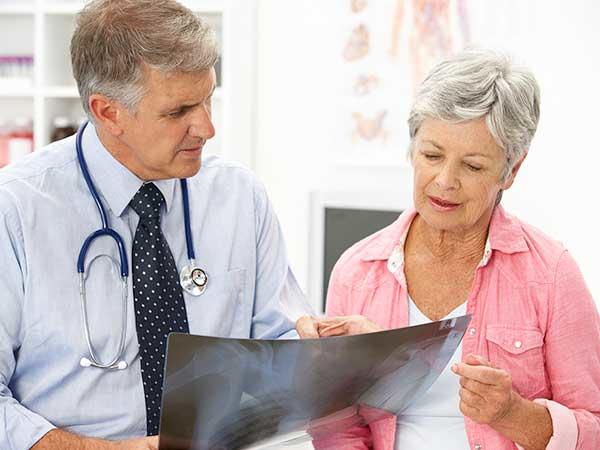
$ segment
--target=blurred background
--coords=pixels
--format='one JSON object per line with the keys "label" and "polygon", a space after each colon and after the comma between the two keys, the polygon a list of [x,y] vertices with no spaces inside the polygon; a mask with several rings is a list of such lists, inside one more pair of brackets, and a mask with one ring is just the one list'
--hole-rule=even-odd
{"label": "blurred background", "polygon": [[[330,268],[342,251],[354,242],[393,221],[401,210],[411,206],[411,170],[405,155],[408,142],[407,117],[414,91],[430,67],[442,58],[466,46],[485,46],[508,52],[516,61],[532,68],[542,88],[542,119],[527,159],[515,183],[502,200],[506,209],[562,242],[572,251],[596,300],[600,306],[600,244],[598,201],[600,194],[600,146],[597,131],[597,108],[600,103],[600,29],[600,2],[593,0],[308,0],[200,0],[182,2],[203,16],[216,29],[223,50],[218,68],[219,84],[213,106],[217,135],[205,150],[240,162],[253,169],[266,186],[284,232],[293,269],[315,308],[321,311]],[[85,2],[64,0],[0,0],[0,167],[73,133],[84,118],[70,67],[68,47],[76,13]]]}

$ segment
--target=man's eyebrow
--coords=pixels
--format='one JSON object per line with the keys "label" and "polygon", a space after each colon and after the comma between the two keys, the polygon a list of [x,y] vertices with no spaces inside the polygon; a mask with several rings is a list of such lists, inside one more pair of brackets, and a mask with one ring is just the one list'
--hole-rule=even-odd
{"label": "man's eyebrow", "polygon": [[[187,103],[184,102],[171,106],[167,108],[166,107],[162,114],[168,114],[182,109],[186,109],[194,107],[200,104],[202,102]],[[216,83],[212,89],[210,93],[206,98],[207,98],[211,97],[214,93],[217,87]]]}

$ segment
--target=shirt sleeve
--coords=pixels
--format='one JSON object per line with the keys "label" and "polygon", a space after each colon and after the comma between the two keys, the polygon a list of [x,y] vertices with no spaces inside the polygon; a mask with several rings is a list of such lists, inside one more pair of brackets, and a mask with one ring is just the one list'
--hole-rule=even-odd
{"label": "shirt sleeve", "polygon": [[294,325],[299,317],[306,315],[312,315],[313,312],[296,280],[290,267],[282,231],[264,187],[256,181],[254,194],[256,226],[256,281],[253,316],[251,334],[251,338],[298,338]]}
{"label": "shirt sleeve", "polygon": [[18,353],[23,336],[22,323],[22,305],[24,297],[24,272],[25,260],[23,249],[23,238],[18,225],[16,211],[6,206],[6,202],[0,199],[0,287],[2,311],[0,315],[0,450],[21,450],[30,448],[49,431],[55,427],[50,422],[21,405],[13,396],[10,389],[10,382],[16,367]]}
{"label": "shirt sleeve", "polygon": [[553,435],[546,450],[594,450],[600,448],[600,320],[597,309],[580,271],[570,254],[566,250],[562,255],[557,266],[552,301],[550,307],[545,342],[546,367],[552,389],[552,400],[535,400],[546,406],[550,413],[553,425]]}

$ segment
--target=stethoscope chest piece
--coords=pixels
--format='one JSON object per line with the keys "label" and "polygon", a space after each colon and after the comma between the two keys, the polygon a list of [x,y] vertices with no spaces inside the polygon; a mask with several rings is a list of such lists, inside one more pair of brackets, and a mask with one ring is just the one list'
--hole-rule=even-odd
{"label": "stethoscope chest piece", "polygon": [[196,266],[192,260],[188,265],[184,266],[180,274],[180,284],[182,288],[192,296],[199,296],[203,294],[208,283],[208,276],[204,270]]}

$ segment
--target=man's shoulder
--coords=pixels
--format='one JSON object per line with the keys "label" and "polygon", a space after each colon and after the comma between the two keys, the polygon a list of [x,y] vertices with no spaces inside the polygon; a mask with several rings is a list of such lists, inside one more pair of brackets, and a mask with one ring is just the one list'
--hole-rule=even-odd
{"label": "man's shoulder", "polygon": [[241,176],[254,176],[251,170],[242,164],[238,162],[227,160],[217,155],[208,155],[202,157],[202,164],[201,169],[196,176],[202,176],[202,170],[206,171],[217,172],[219,171],[231,174],[237,174]]}
{"label": "man's shoulder", "polygon": [[263,189],[262,185],[252,170],[240,163],[226,160],[216,155],[209,155],[202,158],[202,164],[198,173],[190,179],[199,184],[220,185],[227,186],[228,192],[234,192],[238,189],[249,189],[250,193],[254,192],[256,188]]}
{"label": "man's shoulder", "polygon": [[22,189],[22,185],[40,186],[48,180],[48,174],[56,172],[62,172],[58,175],[62,177],[64,171],[72,170],[76,165],[76,154],[74,148],[74,137],[53,143],[33,152],[24,158],[0,170],[0,192],[13,192],[18,194]]}

